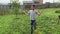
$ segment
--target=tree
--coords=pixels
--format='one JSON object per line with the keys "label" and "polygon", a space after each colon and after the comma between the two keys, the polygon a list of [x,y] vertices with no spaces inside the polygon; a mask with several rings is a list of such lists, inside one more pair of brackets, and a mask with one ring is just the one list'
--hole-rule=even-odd
{"label": "tree", "polygon": [[10,0],[11,4],[13,7],[13,11],[15,12],[16,16],[17,17],[20,6],[20,3],[18,1],[20,0]]}

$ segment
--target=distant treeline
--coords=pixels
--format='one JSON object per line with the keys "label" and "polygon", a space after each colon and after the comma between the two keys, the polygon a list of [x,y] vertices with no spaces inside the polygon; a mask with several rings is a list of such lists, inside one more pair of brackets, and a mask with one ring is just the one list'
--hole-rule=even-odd
{"label": "distant treeline", "polygon": [[[15,11],[12,9],[15,7],[11,5],[0,5],[0,15],[9,14],[15,14]],[[40,8],[44,9],[42,8],[60,8],[60,3],[45,3],[47,4],[37,5],[36,4],[36,8],[40,9]],[[19,8],[23,10],[23,9],[27,9],[28,8],[24,5],[21,6],[21,4]],[[18,11],[20,12],[16,11],[17,12],[19,13],[23,11]],[[17,8],[16,7],[16,9],[17,9]],[[30,9],[30,8],[29,7],[29,9]]]}

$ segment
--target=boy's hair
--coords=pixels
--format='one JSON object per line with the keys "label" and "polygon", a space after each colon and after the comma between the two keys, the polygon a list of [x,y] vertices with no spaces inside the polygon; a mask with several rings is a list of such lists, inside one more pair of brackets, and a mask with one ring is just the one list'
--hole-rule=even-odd
{"label": "boy's hair", "polygon": [[31,5],[34,7],[35,7],[35,5]]}

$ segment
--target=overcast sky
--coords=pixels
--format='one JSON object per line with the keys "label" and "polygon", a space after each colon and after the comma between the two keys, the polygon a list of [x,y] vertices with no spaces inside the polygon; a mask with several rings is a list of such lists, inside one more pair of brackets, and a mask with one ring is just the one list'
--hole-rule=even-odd
{"label": "overcast sky", "polygon": [[[5,4],[10,2],[10,0],[0,0],[0,3],[4,3]],[[43,0],[43,3],[49,2],[53,3],[53,0]],[[21,4],[22,2],[23,1],[32,1],[30,0],[20,0]],[[57,0],[55,0],[55,2],[60,2]]]}

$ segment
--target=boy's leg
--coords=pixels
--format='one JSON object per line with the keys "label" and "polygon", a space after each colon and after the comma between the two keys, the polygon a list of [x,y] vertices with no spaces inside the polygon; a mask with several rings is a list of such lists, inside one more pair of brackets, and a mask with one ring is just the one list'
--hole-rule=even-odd
{"label": "boy's leg", "polygon": [[33,33],[33,25],[31,25],[31,34]]}
{"label": "boy's leg", "polygon": [[31,20],[31,34],[33,34],[33,20]]}
{"label": "boy's leg", "polygon": [[34,30],[36,30],[36,23],[34,19],[34,22],[33,27],[34,25]]}

